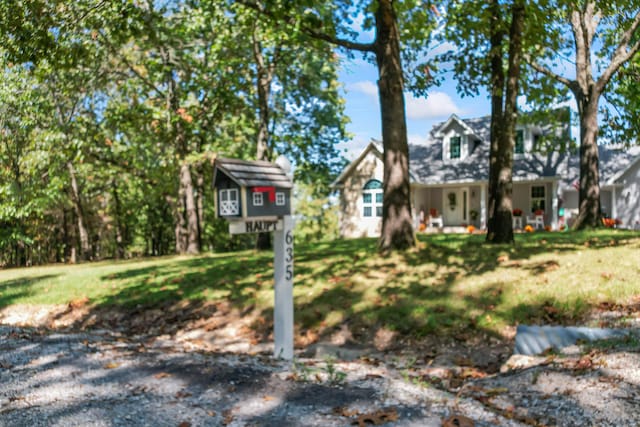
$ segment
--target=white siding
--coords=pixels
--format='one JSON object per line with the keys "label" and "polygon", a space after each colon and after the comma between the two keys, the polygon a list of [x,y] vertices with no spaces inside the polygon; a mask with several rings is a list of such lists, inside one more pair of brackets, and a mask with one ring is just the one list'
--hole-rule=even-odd
{"label": "white siding", "polygon": [[362,191],[365,184],[372,179],[383,181],[383,163],[374,153],[369,152],[355,168],[351,174],[347,177],[340,195],[341,210],[340,225],[340,235],[343,237],[372,237],[380,235],[382,218],[376,216],[368,217],[363,217],[363,204]]}
{"label": "white siding", "polygon": [[617,201],[617,216],[622,222],[621,226],[625,228],[633,228],[640,229],[640,162],[636,162],[619,180],[624,186],[616,189]]}

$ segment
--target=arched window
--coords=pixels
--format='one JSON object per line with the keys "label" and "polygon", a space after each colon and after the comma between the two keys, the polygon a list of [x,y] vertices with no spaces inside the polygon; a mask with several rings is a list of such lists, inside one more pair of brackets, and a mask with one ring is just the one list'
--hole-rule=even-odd
{"label": "arched window", "polygon": [[372,179],[367,182],[363,188],[363,217],[373,217],[375,212],[375,217],[382,217],[383,193],[382,182],[378,180]]}

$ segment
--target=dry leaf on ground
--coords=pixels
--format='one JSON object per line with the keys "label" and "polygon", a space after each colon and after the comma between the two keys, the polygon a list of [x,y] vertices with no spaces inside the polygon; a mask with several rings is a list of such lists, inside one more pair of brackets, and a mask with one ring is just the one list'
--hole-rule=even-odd
{"label": "dry leaf on ground", "polygon": [[442,421],[442,427],[475,427],[475,422],[471,419],[465,416],[461,415],[452,415]]}
{"label": "dry leaf on ground", "polygon": [[398,420],[398,414],[396,408],[389,408],[376,411],[372,413],[359,415],[357,419],[351,424],[360,427],[365,427],[371,425],[382,425],[389,422],[393,422]]}

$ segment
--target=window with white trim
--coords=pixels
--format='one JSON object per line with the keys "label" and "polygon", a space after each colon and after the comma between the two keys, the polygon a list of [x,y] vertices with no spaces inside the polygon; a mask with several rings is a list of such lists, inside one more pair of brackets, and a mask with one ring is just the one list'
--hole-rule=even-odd
{"label": "window with white trim", "polygon": [[285,204],[285,193],[281,192],[276,192],[276,199],[275,204],[278,206],[284,206]]}
{"label": "window with white trim", "polygon": [[545,211],[545,185],[535,186],[531,186],[531,212],[534,213],[539,210]]}
{"label": "window with white trim", "polygon": [[253,194],[252,192],[252,197],[253,205],[256,206],[263,206],[264,202],[263,197],[263,193],[259,192],[254,192]]}
{"label": "window with white trim", "polygon": [[520,129],[516,130],[515,140],[514,151],[515,154],[523,154],[525,150],[524,141],[524,131],[525,130]]}
{"label": "window with white trim", "polygon": [[381,181],[373,179],[368,181],[363,188],[363,217],[382,217],[383,197],[383,190]]}
{"label": "window with white trim", "polygon": [[238,189],[219,189],[220,199],[220,210],[219,208],[220,215],[239,215],[239,206]]}
{"label": "window with white trim", "polygon": [[461,137],[459,136],[455,136],[450,138],[449,143],[449,154],[450,154],[449,158],[452,159],[460,159],[461,157]]}

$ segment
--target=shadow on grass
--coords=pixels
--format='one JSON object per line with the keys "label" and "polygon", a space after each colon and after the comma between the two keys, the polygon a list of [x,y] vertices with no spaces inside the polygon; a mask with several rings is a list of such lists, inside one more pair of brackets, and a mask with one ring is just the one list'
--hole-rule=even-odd
{"label": "shadow on grass", "polygon": [[0,308],[8,306],[15,303],[19,299],[33,294],[38,285],[45,281],[57,278],[60,274],[45,274],[47,275],[29,276],[8,280],[0,281]]}
{"label": "shadow on grass", "polygon": [[[482,285],[475,291],[460,291],[456,286],[462,280],[472,280],[507,265],[535,276],[556,267],[553,260],[530,263],[531,258],[541,254],[564,253],[585,249],[596,250],[638,241],[638,233],[605,230],[593,233],[544,233],[518,234],[514,245],[493,245],[484,243],[484,235],[419,235],[419,248],[385,258],[376,254],[377,239],[342,240],[297,246],[295,250],[295,316],[298,345],[305,345],[318,339],[328,338],[338,330],[348,328],[354,341],[372,344],[379,329],[389,329],[406,338],[417,339],[433,335],[452,337],[486,334],[503,339],[496,331],[495,321],[513,326],[522,322],[542,322],[573,323],[588,306],[577,300],[569,303],[564,307],[556,302],[544,300],[508,308],[503,304],[506,284],[497,282]],[[107,289],[102,295],[90,299],[91,307],[74,321],[76,326],[117,328],[128,333],[172,333],[200,321],[200,327],[216,329],[251,315],[254,319],[250,326],[250,340],[270,342],[273,323],[273,253],[246,252],[164,260],[160,263],[137,268],[129,262],[121,271],[101,276],[91,286]],[[0,283],[0,287],[20,288],[27,295],[32,286],[47,275]],[[0,301],[7,305],[12,300],[3,293]],[[216,321],[205,321],[217,315]]]}

